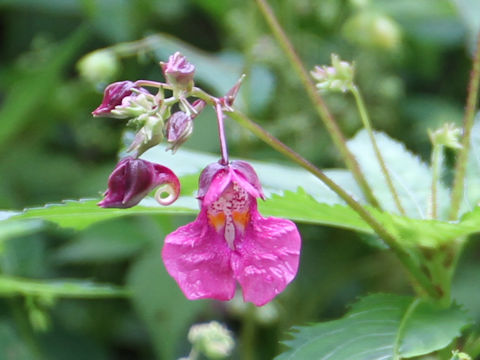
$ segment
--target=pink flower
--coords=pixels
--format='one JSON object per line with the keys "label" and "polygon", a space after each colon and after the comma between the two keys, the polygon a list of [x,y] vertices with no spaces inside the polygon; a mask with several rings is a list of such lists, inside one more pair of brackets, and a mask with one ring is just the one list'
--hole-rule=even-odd
{"label": "pink flower", "polygon": [[166,237],[162,255],[167,271],[177,282],[187,298],[192,300],[206,298],[221,300],[230,300],[234,296],[237,280],[242,288],[244,300],[260,306],[269,302],[291,282],[297,273],[301,243],[300,235],[294,223],[289,220],[271,217],[266,219],[260,215],[257,209],[257,198],[264,198],[259,180],[254,170],[247,162],[235,161],[226,166],[216,163],[209,165],[200,175],[198,197],[201,203],[200,213],[194,222],[181,227]]}
{"label": "pink flower", "polygon": [[105,193],[105,197],[98,205],[104,208],[128,208],[136,205],[155,188],[158,188],[155,197],[158,202],[163,205],[169,205],[175,201],[178,197],[180,192],[180,183],[176,175],[167,167],[140,159],[135,159],[131,157],[127,157],[119,162],[110,176],[108,182],[108,189]]}

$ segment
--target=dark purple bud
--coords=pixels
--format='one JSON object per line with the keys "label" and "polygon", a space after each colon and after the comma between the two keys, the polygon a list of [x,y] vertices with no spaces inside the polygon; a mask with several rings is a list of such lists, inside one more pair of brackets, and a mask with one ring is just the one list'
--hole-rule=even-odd
{"label": "dark purple bud", "polygon": [[115,107],[122,104],[122,100],[126,97],[132,95],[135,84],[131,81],[122,81],[113,83],[107,86],[104,91],[104,96],[101,105],[91,113],[98,118],[99,116],[108,117],[111,115],[111,111],[115,109]]}
{"label": "dark purple bud", "polygon": [[108,190],[104,193],[105,198],[97,204],[104,208],[128,208],[136,205],[155,188],[158,188],[155,194],[155,199],[162,205],[169,205],[175,201],[178,197],[180,192],[180,182],[176,175],[167,167],[140,159],[135,159],[131,157],[127,157],[119,162],[110,176],[108,182]]}
{"label": "dark purple bud", "polygon": [[178,111],[171,115],[167,122],[166,127],[166,135],[167,141],[170,145],[168,149],[174,152],[189,138],[192,133],[193,129],[193,120],[189,115],[182,111]]}
{"label": "dark purple bud", "polygon": [[177,52],[175,54],[170,56],[168,62],[166,63],[161,62],[162,69],[167,83],[178,89],[183,90],[190,90],[193,86],[193,79],[195,70],[195,66],[187,61],[185,57],[181,53]]}

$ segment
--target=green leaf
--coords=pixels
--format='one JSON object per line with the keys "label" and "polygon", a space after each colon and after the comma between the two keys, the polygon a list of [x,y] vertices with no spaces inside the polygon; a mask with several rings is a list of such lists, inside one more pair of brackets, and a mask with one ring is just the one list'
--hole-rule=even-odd
{"label": "green leaf", "polygon": [[[408,151],[402,143],[392,139],[383,133],[376,133],[375,138],[380,149],[401,202],[408,216],[415,218],[425,218],[427,211],[427,205],[431,195],[431,170],[429,166],[422,162],[420,158]],[[356,155],[360,166],[368,182],[385,210],[392,212],[398,212],[374,152],[366,131],[362,130],[352,139],[348,143],[349,149]],[[440,184],[438,191],[439,213],[443,215],[448,209],[448,193],[445,187]]]}
{"label": "green leaf", "polygon": [[480,30],[480,18],[478,15],[480,12],[480,2],[476,0],[456,0],[452,2],[457,6],[461,18],[466,26],[467,30],[468,40],[470,50],[472,54],[475,50],[476,45],[477,41],[477,37]]}
{"label": "green leaf", "polygon": [[13,237],[27,235],[35,232],[41,229],[43,226],[42,222],[37,220],[30,220],[28,221],[0,221],[0,243],[5,240]]}
{"label": "green leaf", "polygon": [[49,204],[41,208],[35,208],[27,209],[22,213],[12,218],[16,220],[27,219],[39,219],[56,223],[61,227],[72,228],[79,230],[83,229],[97,222],[130,215],[144,215],[167,214],[194,214],[198,211],[191,204],[182,206],[182,202],[188,202],[189,198],[185,201],[179,200],[180,203],[176,206],[164,207],[138,206],[128,209],[107,209],[101,208],[96,205],[100,199],[92,200],[85,199],[76,201],[72,200],[68,200],[60,204]]}
{"label": "green leaf", "polygon": [[[266,195],[268,196],[273,193],[280,194],[286,190],[291,191],[295,191],[300,187],[304,189],[306,193],[312,196],[319,202],[329,204],[343,204],[343,201],[316,177],[304,169],[299,167],[259,161],[247,160],[253,166],[259,177]],[[219,161],[219,155],[210,154],[199,151],[188,150],[184,148],[177,151],[173,157],[171,153],[164,151],[166,147],[162,145],[152,148],[141,157],[146,160],[156,162],[173,169],[177,175],[181,176],[194,174],[198,175],[207,165]],[[335,169],[325,171],[325,173],[337,183],[357,198],[362,199],[361,192],[351,174],[347,170]]]}
{"label": "green leaf", "polygon": [[65,280],[34,280],[12,277],[0,276],[0,295],[5,297],[18,295],[41,296],[76,298],[94,298],[117,297],[124,297],[130,295],[127,291],[119,287],[111,285],[99,284],[89,281]]}
{"label": "green leaf", "polygon": [[81,264],[90,263],[99,263],[103,264],[116,261],[127,259],[133,256],[141,250],[158,236],[159,230],[156,223],[145,218],[121,218],[99,223],[79,233],[69,242],[60,247],[54,254],[55,261],[59,263],[77,263]]}
{"label": "green leaf", "polygon": [[465,197],[464,202],[462,205],[462,212],[471,210],[474,206],[480,202],[480,111],[476,116],[475,122],[471,134],[471,139],[469,155],[467,166],[465,182]]}
{"label": "green leaf", "polygon": [[405,357],[412,357],[427,354],[445,347],[455,338],[459,336],[462,329],[469,324],[469,317],[456,305],[446,308],[412,297],[382,294],[376,294],[360,299],[342,319],[308,326],[294,328],[293,339],[284,342],[290,349],[276,358],[278,360],[314,359],[333,360],[395,360]]}
{"label": "green leaf", "polygon": [[200,300],[194,301],[187,300],[175,282],[168,274],[165,269],[160,255],[161,251],[160,246],[162,242],[158,242],[158,246],[147,252],[134,263],[128,275],[128,286],[132,293],[132,299],[134,307],[149,330],[151,340],[158,357],[164,359],[173,359],[178,358],[176,352],[178,339],[186,339],[189,325],[208,302]]}
{"label": "green leaf", "polygon": [[265,202],[259,202],[259,210],[263,215],[294,219],[295,221],[314,224],[318,224],[344,228],[367,233],[373,233],[373,230],[359,216],[359,215],[350,208],[344,205],[330,205],[318,202],[309,195],[300,187],[296,193],[285,191],[283,197],[275,194]]}

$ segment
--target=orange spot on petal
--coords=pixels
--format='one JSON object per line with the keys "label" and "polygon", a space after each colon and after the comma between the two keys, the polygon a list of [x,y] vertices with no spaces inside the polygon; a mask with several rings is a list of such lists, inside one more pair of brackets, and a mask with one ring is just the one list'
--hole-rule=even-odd
{"label": "orange spot on petal", "polygon": [[246,212],[233,212],[233,219],[236,225],[240,227],[240,228],[244,230],[246,227],[246,226],[250,219],[250,215],[248,211],[244,211]]}
{"label": "orange spot on petal", "polygon": [[213,226],[214,226],[217,231],[218,231],[225,226],[225,223],[226,217],[224,213],[219,213],[215,214],[210,214],[208,215],[209,223]]}

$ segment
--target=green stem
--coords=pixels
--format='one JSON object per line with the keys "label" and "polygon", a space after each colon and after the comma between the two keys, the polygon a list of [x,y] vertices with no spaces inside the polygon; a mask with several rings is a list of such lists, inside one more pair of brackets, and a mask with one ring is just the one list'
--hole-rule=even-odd
{"label": "green stem", "polygon": [[429,218],[434,219],[438,218],[437,210],[438,206],[437,195],[438,190],[439,175],[443,160],[443,145],[434,144],[432,154],[432,177],[431,194],[430,205]]}
{"label": "green stem", "polygon": [[391,177],[382,155],[377,144],[365,105],[363,99],[359,90],[354,84],[350,89],[355,99],[356,103],[363,125],[367,131],[374,150],[375,155],[378,161],[390,192],[392,195],[397,208],[402,215],[407,215],[402,205],[398,194],[395,188]]}
{"label": "green stem", "polygon": [[322,98],[319,94],[315,86],[293,46],[284,32],[272,10],[265,0],[256,0],[258,6],[271,29],[273,34],[287,56],[300,79],[310,99],[314,105],[317,112],[322,120],[334,143],[344,160],[347,167],[352,173],[369,203],[380,209],[380,205],[375,197],[358,164],[355,158],[348,148],[344,137],[338,125],[331,114]]}
{"label": "green stem", "polygon": [[449,216],[450,220],[456,220],[458,216],[460,205],[463,199],[465,177],[469,151],[470,147],[470,142],[471,132],[474,122],[475,110],[477,105],[480,75],[480,33],[477,42],[475,55],[473,61],[472,71],[471,72],[466,105],[466,110],[464,118],[464,124],[462,142],[462,147],[457,158],[453,188],[451,196],[451,210]]}
{"label": "green stem", "polygon": [[258,137],[272,147],[314,175],[319,179],[333,191],[351,207],[364,221],[368,223],[377,234],[383,239],[409,272],[415,281],[423,290],[429,296],[437,299],[440,295],[428,278],[420,269],[412,258],[397,242],[395,237],[387,231],[383,225],[365,208],[352,197],[342,188],[327,176],[319,169],[290,148],[281,142],[243,114],[236,110],[227,112],[229,116],[243,126],[251,131]]}
{"label": "green stem", "polygon": [[243,318],[241,335],[242,347],[242,359],[247,360],[255,360],[255,348],[254,344],[255,334],[255,321],[254,317],[255,307],[251,304],[247,304],[247,308],[244,314]]}

